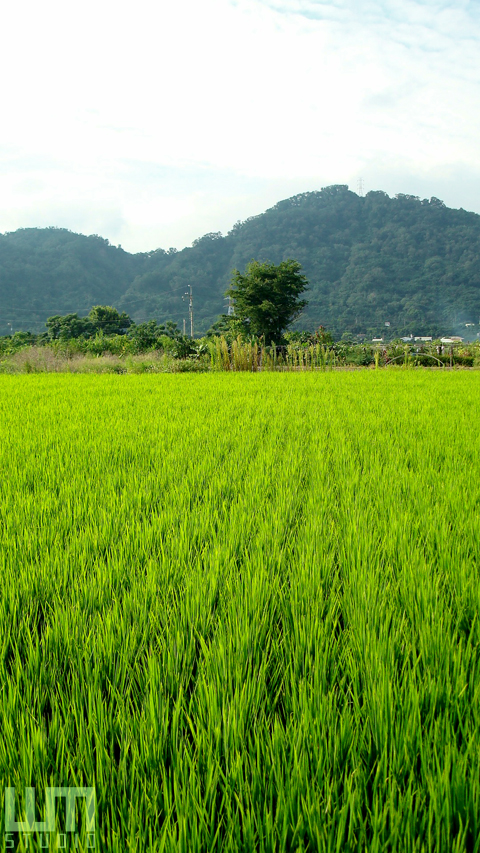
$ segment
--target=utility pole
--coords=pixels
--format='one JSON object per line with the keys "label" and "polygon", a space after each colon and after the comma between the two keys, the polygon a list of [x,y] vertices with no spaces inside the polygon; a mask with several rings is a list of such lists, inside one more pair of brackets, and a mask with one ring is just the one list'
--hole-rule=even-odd
{"label": "utility pole", "polygon": [[183,334],[184,338],[186,334],[186,321],[184,317],[183,319]]}
{"label": "utility pole", "polygon": [[190,331],[191,336],[192,340],[194,336],[193,313],[193,296],[192,287],[190,284],[189,291],[190,291],[189,296],[189,304],[190,326]]}
{"label": "utility pole", "polygon": [[[185,297],[188,297],[189,305],[190,332],[191,339],[194,335],[193,312],[193,296],[192,285],[189,285],[189,290],[182,296],[182,300],[185,300]],[[184,321],[184,335],[185,333],[185,319]]]}

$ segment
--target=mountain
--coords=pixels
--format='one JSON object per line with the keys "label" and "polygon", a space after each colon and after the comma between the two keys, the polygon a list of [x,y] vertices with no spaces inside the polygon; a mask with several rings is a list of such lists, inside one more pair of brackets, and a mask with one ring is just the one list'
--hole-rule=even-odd
{"label": "mountain", "polygon": [[8,333],[7,322],[17,330],[44,331],[47,317],[55,314],[76,313],[86,315],[93,304],[116,303],[122,297],[141,268],[140,256],[130,254],[110,245],[108,241],[96,235],[87,237],[63,229],[51,228],[43,229],[27,228],[0,236],[0,334]]}
{"label": "mountain", "polygon": [[321,324],[337,333],[377,333],[390,323],[390,332],[450,333],[480,322],[480,215],[447,208],[439,198],[424,199],[402,194],[392,198],[380,190],[360,197],[341,184],[288,198],[261,214],[237,223],[225,237],[218,233],[207,234],[182,251],[160,250],[132,255],[97,236],[82,236],[63,229],[23,229],[0,236],[0,335],[8,334],[10,327],[40,332],[48,315],[71,313],[86,314],[93,304],[110,304],[128,313],[137,323],[150,318],[179,322],[188,315],[187,303],[181,299],[190,284],[193,288],[195,335],[201,335],[225,310],[224,293],[234,268],[243,269],[251,259],[279,262],[289,257],[300,261],[309,280],[308,305],[296,325],[300,328],[313,328]]}

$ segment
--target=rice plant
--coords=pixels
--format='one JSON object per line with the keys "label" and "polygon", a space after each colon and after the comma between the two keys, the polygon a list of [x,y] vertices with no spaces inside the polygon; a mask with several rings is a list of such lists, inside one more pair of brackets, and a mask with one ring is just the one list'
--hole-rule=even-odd
{"label": "rice plant", "polygon": [[[36,821],[41,821],[48,786],[86,786],[96,788],[96,850],[142,852],[339,851],[476,851],[480,850],[479,441],[480,378],[477,373],[382,371],[347,373],[323,371],[240,373],[235,370],[198,375],[37,375],[0,377],[0,579],[1,779],[17,792],[17,821],[25,812],[25,788],[36,788]],[[5,849],[36,851],[57,843],[40,832],[6,834],[0,826]],[[80,812],[77,846],[67,837],[67,849],[89,850]],[[307,357],[320,366],[326,354],[320,349]],[[238,364],[250,356],[237,347]]]}

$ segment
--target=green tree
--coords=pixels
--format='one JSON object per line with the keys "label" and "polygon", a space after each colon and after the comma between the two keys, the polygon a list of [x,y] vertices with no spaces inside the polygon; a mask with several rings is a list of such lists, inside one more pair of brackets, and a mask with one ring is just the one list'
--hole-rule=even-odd
{"label": "green tree", "polygon": [[124,312],[120,313],[114,307],[97,305],[92,308],[89,313],[88,318],[94,329],[108,336],[111,335],[124,334],[128,328],[132,325],[132,319]]}
{"label": "green tree", "polygon": [[134,342],[140,351],[145,351],[154,347],[161,345],[161,337],[167,337],[173,340],[179,339],[183,337],[177,323],[168,320],[166,324],[159,324],[153,319],[138,325],[134,323],[130,326],[128,333],[128,338]]}
{"label": "green tree", "polygon": [[88,318],[80,318],[77,313],[65,315],[56,315],[48,318],[46,322],[48,339],[51,340],[69,340],[81,337],[89,337],[95,332],[92,324]]}
{"label": "green tree", "polygon": [[225,294],[234,299],[234,314],[231,322],[235,330],[243,334],[264,338],[266,344],[282,342],[284,332],[307,304],[306,300],[301,300],[300,295],[308,288],[308,283],[301,271],[301,265],[297,260],[288,259],[277,265],[269,262],[260,263],[254,260],[248,265],[244,274],[234,270],[230,287]]}
{"label": "green tree", "polygon": [[165,325],[158,325],[156,320],[151,320],[140,324],[132,324],[128,332],[128,339],[134,341],[139,351],[145,351],[157,346],[160,336],[165,334]]}
{"label": "green tree", "polygon": [[217,337],[223,335],[227,340],[233,335],[232,324],[232,317],[223,313],[216,322],[207,330],[206,335],[207,338]]}

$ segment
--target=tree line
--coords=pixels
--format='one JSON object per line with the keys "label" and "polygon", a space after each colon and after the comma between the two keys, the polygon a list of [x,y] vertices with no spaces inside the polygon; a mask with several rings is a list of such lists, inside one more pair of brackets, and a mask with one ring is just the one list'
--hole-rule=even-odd
{"label": "tree line", "polygon": [[439,198],[422,199],[400,193],[394,199],[379,190],[360,197],[341,184],[283,200],[262,214],[237,223],[228,234],[208,233],[180,252],[173,248],[131,254],[96,235],[86,237],[61,229],[24,229],[0,236],[0,336],[22,328],[40,334],[47,318],[56,314],[85,316],[93,305],[115,305],[120,313],[126,312],[137,326],[154,319],[160,326],[168,319],[181,327],[186,313],[182,295],[193,285],[196,334],[205,335],[224,310],[224,296],[230,282],[232,269],[243,270],[252,259],[276,265],[295,257],[309,282],[308,301],[294,323],[299,331],[324,325],[339,339],[344,333],[376,337],[389,325],[392,334],[461,334],[467,323],[480,324],[480,215],[447,208]]}
{"label": "tree line", "polygon": [[[243,274],[238,270],[233,271],[231,284],[227,292],[229,299],[233,300],[234,309],[231,315],[224,315],[207,333],[208,338],[223,333],[231,337],[254,338],[261,339],[264,345],[283,344],[285,332],[307,303],[299,297],[309,286],[298,262],[290,259],[277,265],[252,261]],[[111,345],[111,339],[124,338],[139,351],[146,351],[150,349],[170,347],[173,341],[177,352],[185,356],[195,349],[192,342],[187,335],[181,333],[176,322],[168,321],[162,325],[153,319],[137,325],[126,312],[120,312],[115,307],[96,305],[83,317],[76,313],[50,316],[46,322],[46,331],[38,335],[28,332],[18,332],[6,338],[11,347],[33,344],[51,344],[77,341],[94,342],[96,348],[102,344],[107,350]]]}
{"label": "tree line", "polygon": [[[359,366],[395,364],[400,358],[404,365],[454,365],[475,366],[479,357],[479,344],[456,350],[455,354],[439,342],[428,345],[395,341],[368,346],[356,344],[349,333],[344,334],[341,341],[334,344],[331,334],[322,327],[312,332],[290,330],[291,325],[308,303],[302,296],[310,287],[298,261],[289,259],[277,265],[267,262],[252,261],[242,274],[238,269],[233,271],[230,286],[226,291],[232,311],[222,316],[202,339],[196,340],[181,333],[175,321],[159,324],[155,319],[137,325],[128,314],[110,306],[94,306],[84,318],[74,313],[48,317],[45,332],[39,335],[19,333],[0,340],[0,355],[11,354],[19,349],[40,344],[66,356],[111,354],[119,356],[155,351],[184,362],[184,369],[213,369],[230,370],[319,369],[349,364]],[[124,372],[122,365],[117,365],[120,372]]]}

